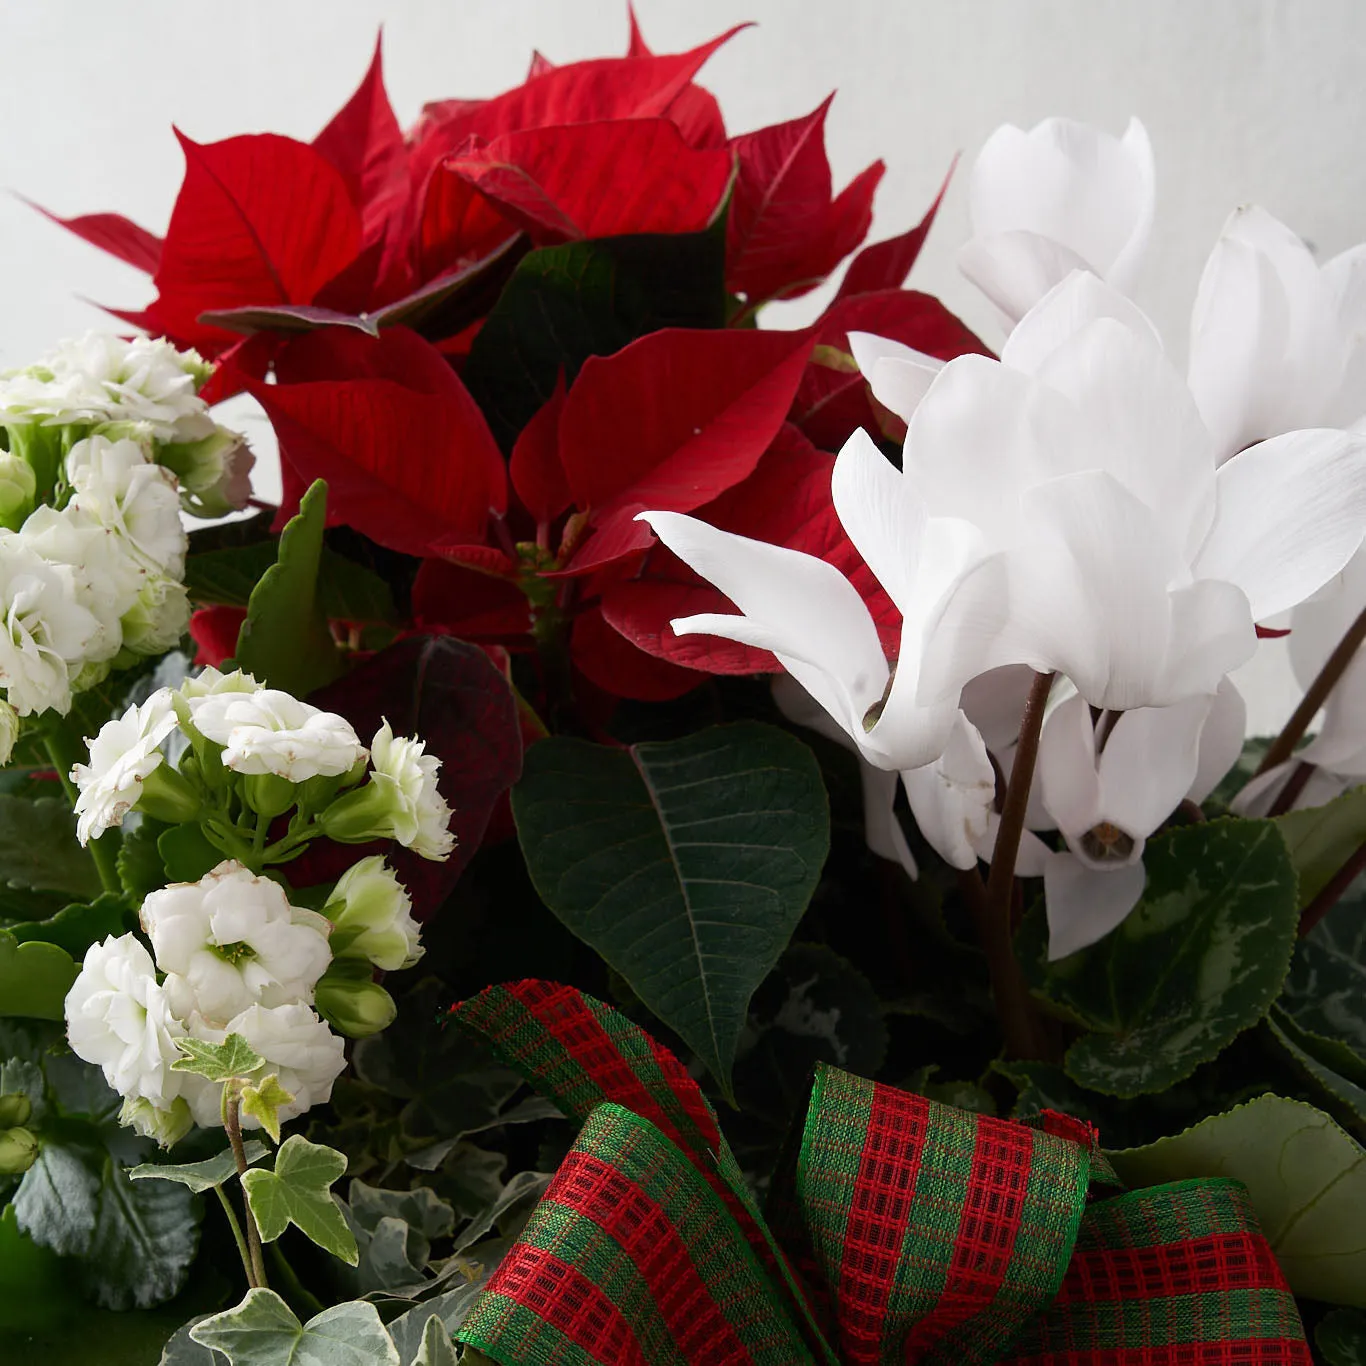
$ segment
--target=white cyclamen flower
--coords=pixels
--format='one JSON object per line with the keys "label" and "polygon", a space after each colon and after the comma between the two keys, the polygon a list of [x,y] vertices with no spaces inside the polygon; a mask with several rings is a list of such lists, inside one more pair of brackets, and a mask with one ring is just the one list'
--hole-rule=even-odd
{"label": "white cyclamen flower", "polygon": [[440,794],[437,783],[441,765],[439,759],[425,753],[425,742],[405,737],[394,737],[388,722],[384,720],[372,743],[371,754],[372,772],[370,782],[383,796],[389,805],[393,839],[429,860],[445,861],[454,848],[455,838],[448,828],[453,813]]}
{"label": "white cyclamen flower", "polygon": [[1049,118],[1027,131],[1011,125],[1000,126],[985,143],[973,168],[968,192],[973,237],[958,253],[958,268],[1014,323],[1074,269],[1091,271],[1124,293],[1130,291],[1147,244],[1154,210],[1155,180],[1151,146],[1144,126],[1134,118],[1121,139],[1073,119]]}
{"label": "white cyclamen flower", "polygon": [[[297,1002],[273,1007],[253,1005],[217,1028],[194,1016],[189,1023],[191,1037],[219,1044],[231,1033],[239,1034],[265,1060],[253,1080],[275,1073],[282,1088],[294,1098],[279,1109],[278,1118],[283,1123],[328,1100],[335,1080],[345,1067],[344,1043],[307,1005]],[[221,1087],[193,1077],[185,1092],[196,1122],[203,1127],[221,1127]],[[241,1115],[243,1127],[257,1127],[260,1121],[251,1116]]]}
{"label": "white cyclamen flower", "polygon": [[111,827],[121,825],[125,815],[139,801],[145,779],[163,762],[162,744],[177,725],[170,689],[160,689],[140,705],[130,706],[122,716],[106,723],[95,738],[89,741],[90,763],[74,765],[69,776],[80,792],[75,806],[78,838],[82,846]]}
{"label": "white cyclamen flower", "polygon": [[177,579],[183,576],[188,539],[180,518],[179,490],[173,473],[151,461],[142,445],[130,440],[111,441],[97,434],[75,444],[67,457],[67,476],[75,491],[70,506],[117,532],[146,568]]}
{"label": "white cyclamen flower", "polygon": [[242,774],[273,774],[300,783],[314,776],[337,776],[347,773],[367,756],[351,725],[340,716],[320,710],[280,690],[260,689],[249,693],[234,690],[187,696],[194,725],[207,739],[224,746],[223,764]]}
{"label": "white cyclamen flower", "polygon": [[1213,436],[1220,461],[1250,444],[1292,430],[1310,427],[1347,427],[1366,414],[1366,244],[1351,248],[1319,266],[1308,246],[1286,226],[1257,206],[1238,208],[1229,218],[1202,274],[1191,322],[1189,383],[1205,422]]}
{"label": "white cyclamen flower", "polygon": [[272,1006],[311,1001],[314,986],[332,958],[327,939],[331,923],[317,913],[291,906],[279,884],[253,874],[231,859],[220,864],[196,883],[177,883],[151,893],[144,900],[139,914],[143,928],[152,941],[158,967],[167,974],[164,988],[177,1014],[186,1019],[195,1012],[217,1025],[257,1003]]}
{"label": "white cyclamen flower", "polygon": [[[920,703],[954,700],[968,679],[1010,663],[1064,673],[1093,706],[1116,710],[1169,705],[1216,690],[1220,680],[1255,652],[1255,624],[1307,598],[1342,569],[1366,532],[1366,437],[1330,430],[1291,432],[1250,448],[1222,465],[1187,387],[1141,312],[1093,276],[1077,272],[1045,298],[1014,330],[998,362],[970,355],[948,362],[918,405],[909,424],[901,474],[886,477],[911,486],[933,516],[971,521],[987,549],[953,586],[920,669]],[[879,559],[854,540],[902,612],[904,591],[883,576]],[[897,519],[887,514],[886,555],[895,544]]]}
{"label": "white cyclamen flower", "polygon": [[27,544],[21,534],[0,530],[0,687],[20,717],[50,709],[66,714],[71,704],[70,672],[85,663],[88,648],[102,641],[101,623],[79,600],[72,568],[48,562]]}
{"label": "white cyclamen flower", "polygon": [[109,1085],[127,1099],[143,1098],[159,1109],[168,1109],[180,1093],[183,1074],[172,1071],[171,1066],[181,1055],[174,1041],[186,1032],[172,1011],[162,988],[158,986],[151,956],[132,933],[116,938],[111,936],[87,949],[81,970],[64,1001],[67,1033],[72,1050],[85,1061],[100,1066]]}
{"label": "white cyclamen flower", "polygon": [[380,855],[359,860],[337,883],[325,912],[332,922],[334,942],[345,941],[337,951],[349,957],[364,957],[377,967],[389,971],[403,969],[416,963],[424,951],[420,943],[420,927],[411,915],[411,901],[406,891]]}

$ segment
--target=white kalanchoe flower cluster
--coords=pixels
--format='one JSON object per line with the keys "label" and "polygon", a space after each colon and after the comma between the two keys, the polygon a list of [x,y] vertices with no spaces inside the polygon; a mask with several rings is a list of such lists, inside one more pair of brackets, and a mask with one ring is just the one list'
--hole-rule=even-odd
{"label": "white kalanchoe flower cluster", "polygon": [[[641,513],[667,547],[729,597],[739,612],[675,620],[676,633],[709,633],[773,652],[792,680],[774,693],[786,714],[837,738],[861,757],[870,846],[915,870],[892,810],[899,776],[920,831],[950,865],[967,871],[994,854],[1001,778],[1009,781],[1025,702],[1037,675],[1053,675],[1015,871],[1044,878],[1052,957],[1082,949],[1118,925],[1144,893],[1143,844],[1184,803],[1201,803],[1238,759],[1246,711],[1228,676],[1257,650],[1257,624],[1295,608],[1297,670],[1312,678],[1366,598],[1366,244],[1319,267],[1300,239],[1259,209],[1237,210],[1209,260],[1194,309],[1189,375],[1181,376],[1151,323],[1129,299],[1153,221],[1154,177],[1148,137],[1136,119],[1122,138],[1054,118],[1027,132],[1006,126],[990,138],[971,176],[972,237],[958,264],[998,308],[1010,331],[998,361],[971,354],[944,363],[892,340],[853,332],[849,344],[876,400],[907,424],[899,470],[861,430],[840,451],[832,474],[832,504],[844,530],[903,617],[899,654],[888,660],[870,612],[852,583],[822,559],[732,535],[675,512]],[[1317,800],[1366,774],[1365,674],[1331,700],[1324,734],[1302,756],[1322,768],[1308,788]],[[1285,769],[1250,786],[1245,801],[1270,800]]]}

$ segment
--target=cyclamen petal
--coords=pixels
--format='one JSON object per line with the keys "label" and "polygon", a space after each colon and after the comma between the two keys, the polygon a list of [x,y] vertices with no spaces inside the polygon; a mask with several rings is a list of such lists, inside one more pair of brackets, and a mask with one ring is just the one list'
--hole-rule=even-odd
{"label": "cyclamen petal", "polygon": [[1048,959],[1055,961],[1091,945],[1120,925],[1141,899],[1146,882],[1146,874],[1141,861],[1110,871],[1097,871],[1070,854],[1060,853],[1052,856],[1043,872],[1049,935]]}

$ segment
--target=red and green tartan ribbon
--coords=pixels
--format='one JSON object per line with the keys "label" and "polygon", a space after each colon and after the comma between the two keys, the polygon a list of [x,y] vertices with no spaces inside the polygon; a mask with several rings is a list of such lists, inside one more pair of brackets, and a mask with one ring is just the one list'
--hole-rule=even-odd
{"label": "red and green tartan ribbon", "polygon": [[460,1330],[459,1339],[506,1366],[788,1366],[919,1362],[958,1366],[1309,1366],[1310,1358],[1293,1299],[1240,1185],[1214,1179],[1179,1183],[1087,1202],[1093,1183],[1113,1181],[1087,1124],[1050,1114],[1033,1126],[968,1113],[824,1066],[818,1069],[799,1151],[768,1201],[776,1238],[747,1189],[708,1102],[676,1058],[619,1013],[570,987],[526,982],[491,989],[452,1010],[454,1021],[484,1038],[584,1127],[556,1177]]}

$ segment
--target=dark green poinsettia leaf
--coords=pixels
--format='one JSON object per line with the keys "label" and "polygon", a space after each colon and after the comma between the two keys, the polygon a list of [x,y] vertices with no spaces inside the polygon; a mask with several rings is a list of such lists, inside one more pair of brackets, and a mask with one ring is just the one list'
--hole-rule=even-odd
{"label": "dark green poinsettia leaf", "polygon": [[1328,1366],[1366,1366],[1366,1313],[1351,1309],[1337,1309],[1325,1316],[1315,1330],[1314,1341]]}
{"label": "dark green poinsettia leaf", "polygon": [[1366,894],[1356,891],[1333,908],[1312,931],[1298,942],[1281,997],[1282,1008],[1303,1028],[1322,1037],[1336,1040],[1352,1050],[1359,1059],[1366,1059]]}
{"label": "dark green poinsettia leaf", "polygon": [[135,927],[135,917],[123,896],[111,893],[98,895],[92,902],[67,905],[48,919],[9,925],[8,931],[18,943],[40,941],[59,946],[79,962],[89,946],[109,936],[118,936]]}
{"label": "dark green poinsettia leaf", "polygon": [[190,1339],[223,1354],[230,1366],[403,1366],[373,1304],[353,1301],[333,1306],[302,1324],[279,1295],[267,1289],[252,1289],[238,1306],[200,1321],[189,1330]]}
{"label": "dark green poinsettia leaf", "polygon": [[1034,916],[1021,935],[1021,950],[1039,992],[1089,1030],[1066,1052],[1065,1067],[1072,1079],[1096,1091],[1123,1097],[1161,1091],[1191,1074],[1267,1013],[1282,984],[1295,942],[1298,920],[1295,874],[1281,836],[1272,821],[1225,819],[1171,830],[1150,841],[1146,850],[1147,888],[1138,906],[1117,929],[1093,946],[1049,965],[1044,959],[1041,917]]}
{"label": "dark green poinsettia leaf", "polygon": [[1228,1177],[1245,1183],[1263,1229],[1293,1290],[1299,1295],[1354,1307],[1366,1307],[1366,1247],[1361,1212],[1366,1206],[1366,1150],[1326,1115],[1305,1103],[1267,1095],[1199,1123],[1184,1132],[1138,1148],[1121,1149],[1108,1154],[1120,1178],[1134,1188],[1197,1177]]}
{"label": "dark green poinsettia leaf", "polygon": [[58,1021],[63,1019],[63,1002],[78,973],[78,965],[64,948],[37,940],[20,944],[9,932],[0,930],[0,1015]]}
{"label": "dark green poinsettia leaf", "polygon": [[302,697],[339,677],[344,669],[319,598],[319,577],[326,512],[326,483],[319,480],[303,495],[298,512],[285,527],[279,540],[276,562],[268,568],[251,592],[246,618],[238,635],[236,663],[264,685]]}
{"label": "dark green poinsettia leaf", "polygon": [[508,450],[524,425],[549,398],[562,371],[570,382],[588,356],[611,354],[637,338],[666,327],[712,328],[725,325],[724,232],[715,228],[696,234],[644,235],[577,241],[533,251],[523,258],[475,338],[462,377],[485,414],[499,443]]}
{"label": "dark green poinsettia leaf", "polygon": [[753,992],[775,964],[808,904],[829,850],[829,813],[818,767],[809,749],[793,736],[766,724],[745,722],[714,727],[678,740],[613,749],[566,737],[551,737],[528,750],[523,778],[512,790],[512,807],[533,884],[555,915],[624,977],[640,1000],[696,1052],[730,1098],[732,1066]]}
{"label": "dark green poinsettia leaf", "polygon": [[1366,785],[1349,790],[1323,806],[1288,812],[1274,819],[1285,840],[1299,878],[1299,903],[1301,908],[1307,907],[1366,838]]}
{"label": "dark green poinsettia leaf", "polygon": [[92,899],[101,893],[101,881],[90,854],[76,842],[76,821],[69,802],[62,798],[46,798],[34,801],[0,794],[0,881],[16,886],[64,893],[67,898]]}

